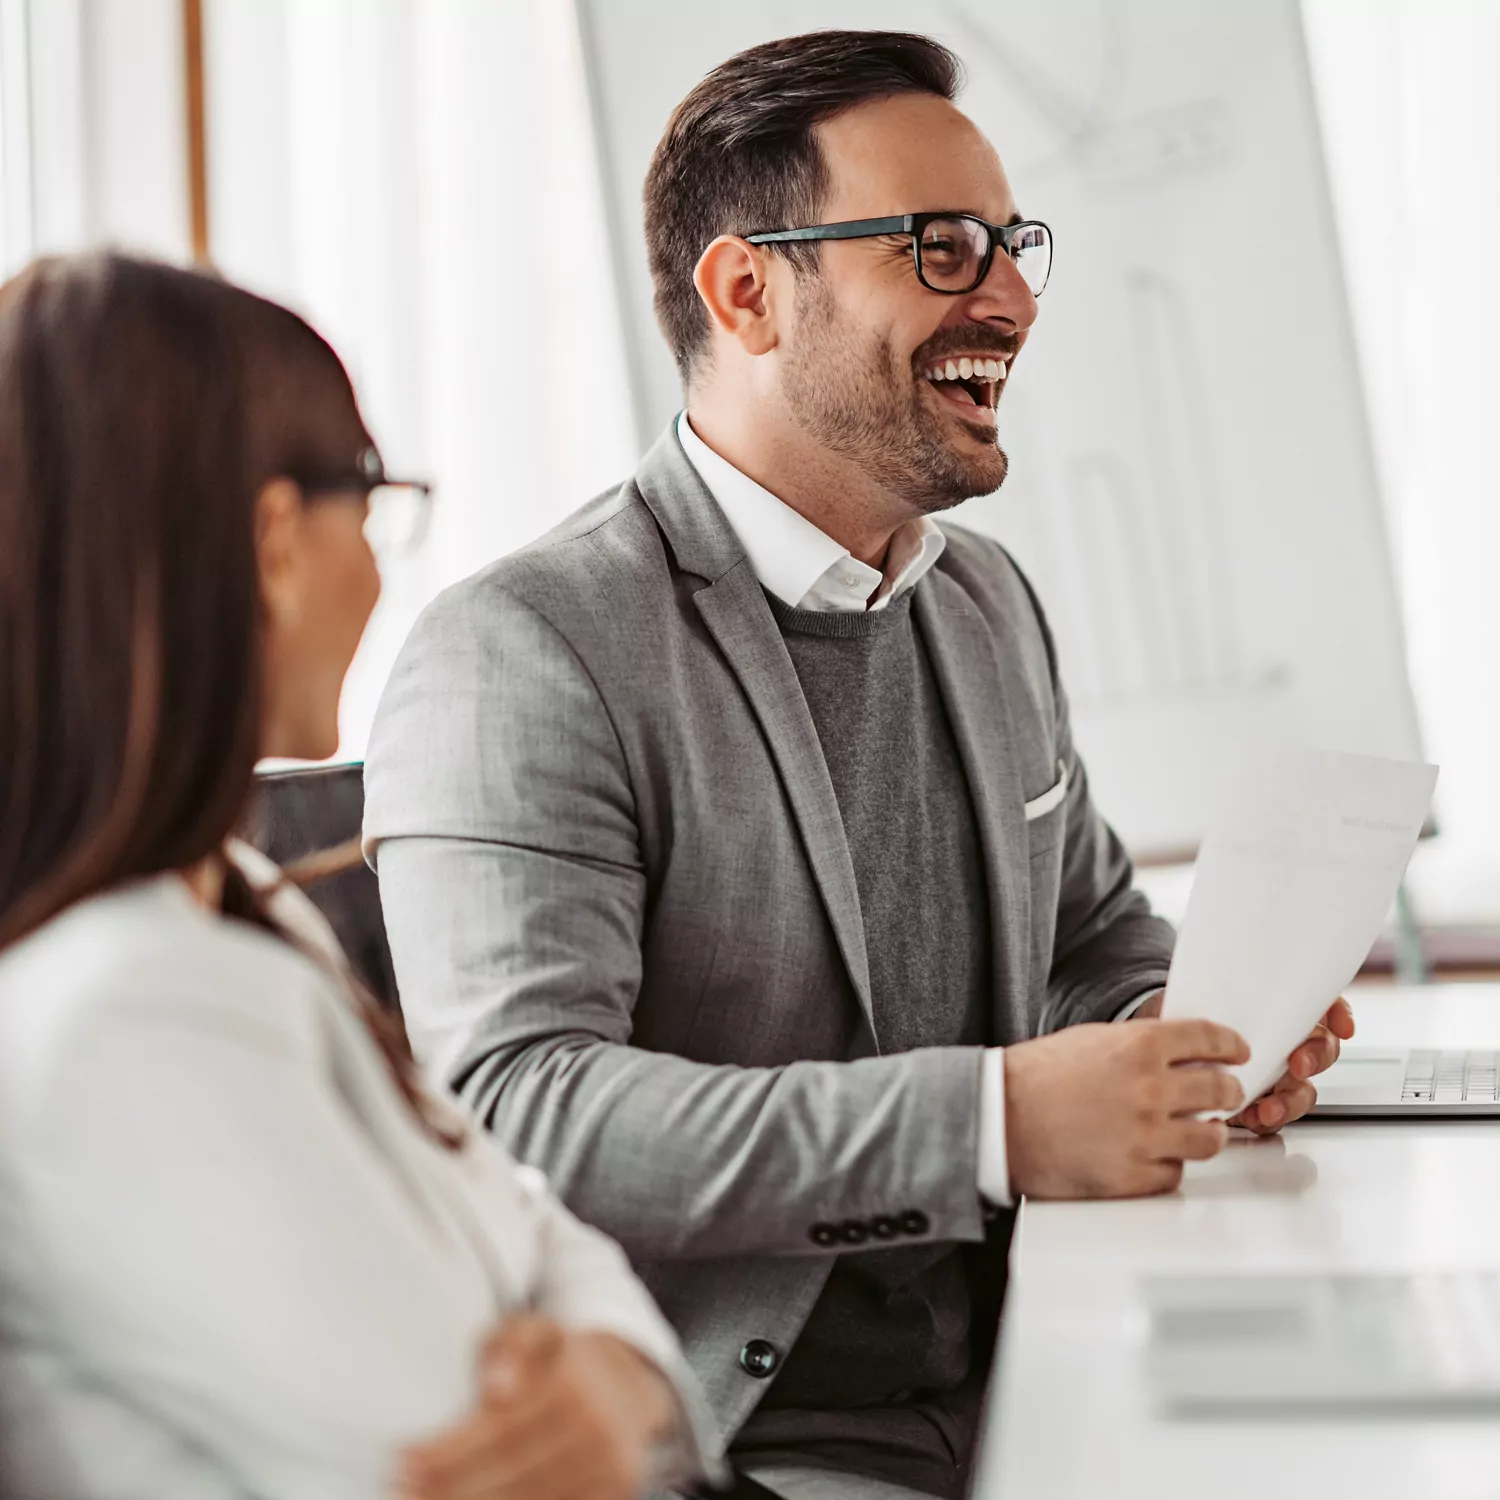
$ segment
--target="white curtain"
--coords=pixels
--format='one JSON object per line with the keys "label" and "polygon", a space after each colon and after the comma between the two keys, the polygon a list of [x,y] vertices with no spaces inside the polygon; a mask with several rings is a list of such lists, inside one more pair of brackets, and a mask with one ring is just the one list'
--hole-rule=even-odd
{"label": "white curtain", "polygon": [[[1500,428],[1500,253],[1500,5],[1493,0],[1303,0],[1375,436],[1391,508],[1391,539],[1405,603],[1411,668],[1429,755],[1443,766],[1437,802],[1443,836],[1420,850],[1412,868],[1420,916],[1441,921],[1500,922],[1500,493],[1495,452]],[[1274,205],[1250,205],[1253,214],[1274,213]]]}
{"label": "white curtain", "polygon": [[190,252],[180,0],[0,0],[0,261],[7,276],[36,255],[107,244],[181,260]]}
{"label": "white curtain", "polygon": [[578,41],[567,0],[207,0],[206,15],[211,237],[214,259],[228,275],[303,311],[345,357],[391,471],[431,478],[438,485],[432,532],[422,554],[387,577],[385,595],[346,688],[341,718],[344,755],[359,755],[389,666],[418,611],[440,588],[536,536],[632,468],[636,454]]}

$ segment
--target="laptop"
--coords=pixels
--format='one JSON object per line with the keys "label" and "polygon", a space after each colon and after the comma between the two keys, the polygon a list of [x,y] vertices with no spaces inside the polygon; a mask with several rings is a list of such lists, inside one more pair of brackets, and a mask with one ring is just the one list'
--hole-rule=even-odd
{"label": "laptop", "polygon": [[1454,1408],[1500,1406],[1500,1273],[1478,1271],[1387,1275],[1324,1273],[1152,1276],[1141,1287],[1149,1331],[1145,1357],[1148,1387],[1165,1415],[1218,1415],[1282,1408],[1305,1415],[1317,1408]]}
{"label": "laptop", "polygon": [[1375,1116],[1395,1117],[1500,1116],[1500,1049],[1450,1049],[1345,1046],[1337,1063],[1314,1080],[1319,1098],[1312,1115],[1332,1117]]}

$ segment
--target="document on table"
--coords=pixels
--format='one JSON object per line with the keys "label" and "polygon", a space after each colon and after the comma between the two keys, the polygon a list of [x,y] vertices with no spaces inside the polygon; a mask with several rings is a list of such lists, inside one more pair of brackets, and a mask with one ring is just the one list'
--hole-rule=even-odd
{"label": "document on table", "polygon": [[1433,766],[1304,749],[1281,749],[1260,754],[1237,776],[1200,849],[1163,1003],[1163,1016],[1211,1019],[1236,1029],[1251,1047],[1251,1061],[1235,1071],[1252,1101],[1284,1073],[1287,1057],[1354,978],[1381,929],[1426,818],[1438,773]]}

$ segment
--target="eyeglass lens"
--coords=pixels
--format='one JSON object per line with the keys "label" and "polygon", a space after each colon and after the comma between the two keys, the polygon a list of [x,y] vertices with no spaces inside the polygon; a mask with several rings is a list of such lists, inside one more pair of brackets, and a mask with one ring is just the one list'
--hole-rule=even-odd
{"label": "eyeglass lens", "polygon": [[[953,217],[934,219],[923,228],[918,247],[918,269],[924,283],[935,290],[954,293],[968,292],[980,283],[989,246],[989,230],[975,218]],[[1020,226],[1010,240],[1011,257],[1032,295],[1039,295],[1047,283],[1051,261],[1051,242],[1046,227],[1037,223]]]}
{"label": "eyeglass lens", "polygon": [[368,492],[364,536],[377,559],[386,560],[408,556],[419,547],[426,533],[430,509],[430,497],[423,488],[413,485],[386,484],[375,487]]}

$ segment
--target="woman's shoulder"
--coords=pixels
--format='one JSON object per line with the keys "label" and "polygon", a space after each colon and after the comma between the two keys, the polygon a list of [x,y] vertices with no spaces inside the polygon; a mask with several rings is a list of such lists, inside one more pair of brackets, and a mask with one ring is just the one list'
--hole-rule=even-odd
{"label": "woman's shoulder", "polygon": [[322,912],[308,895],[290,880],[280,867],[255,848],[238,840],[230,840],[226,847],[226,856],[242,873],[251,887],[259,894],[268,913],[283,931],[305,950],[324,961],[335,970],[342,969],[347,960],[338,938]]}
{"label": "woman's shoulder", "polygon": [[[144,980],[170,990],[183,980],[195,985],[207,974],[224,980],[229,993],[245,986],[235,983],[264,968],[308,962],[295,947],[249,924],[231,919],[201,905],[178,874],[165,873],[134,880],[75,903],[0,955],[0,991],[9,1005],[56,1004],[59,998],[114,992],[130,981]],[[262,860],[246,870],[256,887],[270,891],[273,866]],[[293,937],[304,938],[304,919],[294,923]]]}
{"label": "woman's shoulder", "polygon": [[316,1008],[308,1004],[309,991],[328,981],[299,950],[245,923],[229,920],[200,906],[179,876],[164,874],[138,880],[76,903],[0,956],[0,1092],[18,1100],[47,1078],[64,1076],[68,1058],[78,1046],[124,1025],[135,1033],[233,1028],[247,1043],[271,1041],[278,1045],[316,1046],[318,1030]]}

